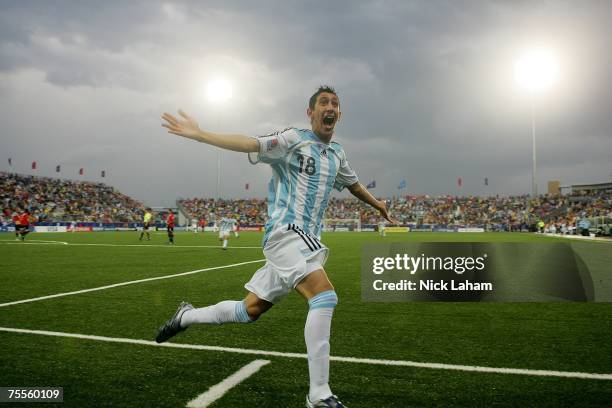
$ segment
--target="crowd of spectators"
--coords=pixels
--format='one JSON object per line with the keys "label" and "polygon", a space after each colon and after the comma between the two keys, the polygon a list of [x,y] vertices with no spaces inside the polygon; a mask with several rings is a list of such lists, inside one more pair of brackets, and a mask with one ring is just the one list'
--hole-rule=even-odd
{"label": "crowd of spectators", "polygon": [[[544,195],[533,198],[527,195],[503,197],[453,196],[444,196],[412,195],[388,200],[388,205],[394,217],[402,224],[453,226],[478,226],[506,230],[526,230],[540,220],[548,224],[575,225],[578,219],[586,217],[607,216],[612,212],[612,193],[602,193],[594,195],[585,193],[572,195]],[[217,206],[214,199],[191,198],[179,201],[187,216],[212,222],[219,216],[228,216],[239,219],[242,224],[265,224],[267,205],[264,199],[236,200],[219,200]],[[331,198],[325,217],[329,219],[360,219],[362,224],[376,224],[381,220],[378,212],[355,198]]]}
{"label": "crowd of spectators", "polygon": [[37,222],[54,222],[65,221],[110,223],[115,222],[134,222],[141,221],[144,207],[141,203],[102,183],[95,183],[0,172],[0,222],[4,223],[11,222],[12,214],[19,209],[27,209]]}
{"label": "crowd of spectators", "polygon": [[235,199],[231,200],[221,199],[189,198],[191,199],[180,199],[177,203],[180,209],[190,218],[199,220],[203,220],[208,224],[214,224],[217,219],[224,217],[236,219],[242,225],[260,225],[265,224],[267,217],[267,201],[260,199]]}
{"label": "crowd of spectators", "polygon": [[[387,200],[393,216],[403,225],[476,226],[500,230],[526,230],[541,220],[548,225],[576,226],[578,219],[612,215],[612,192],[593,193],[583,192],[570,195],[513,196],[501,197],[411,195]],[[143,204],[102,183],[94,183],[0,172],[0,223],[10,223],[12,215],[20,208],[26,209],[40,222],[74,221],[79,222],[140,222],[145,208]],[[210,226],[223,216],[237,219],[241,225],[264,225],[267,218],[267,202],[263,199],[232,199],[190,198],[177,200],[178,207],[189,221],[202,220]],[[377,211],[354,198],[331,198],[325,217],[329,219],[359,219],[362,225],[375,225],[381,220]]]}

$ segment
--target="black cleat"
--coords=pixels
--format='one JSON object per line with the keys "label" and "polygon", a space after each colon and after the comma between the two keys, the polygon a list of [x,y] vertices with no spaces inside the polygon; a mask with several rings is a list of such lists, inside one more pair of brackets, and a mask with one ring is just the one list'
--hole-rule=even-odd
{"label": "black cleat", "polygon": [[337,396],[333,395],[325,399],[321,399],[314,402],[311,402],[307,394],[306,401],[306,407],[309,408],[345,408],[347,407],[338,400]]}
{"label": "black cleat", "polygon": [[177,310],[173,316],[168,320],[158,329],[157,335],[155,339],[157,343],[162,343],[167,341],[174,336],[183,331],[187,329],[180,326],[181,318],[185,312],[194,308],[191,304],[183,301],[179,306]]}

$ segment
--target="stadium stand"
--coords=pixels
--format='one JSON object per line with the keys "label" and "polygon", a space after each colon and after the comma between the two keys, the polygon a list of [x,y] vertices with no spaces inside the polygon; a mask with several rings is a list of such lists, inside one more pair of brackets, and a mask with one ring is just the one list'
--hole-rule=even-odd
{"label": "stadium stand", "polygon": [[38,222],[53,222],[68,221],[109,223],[114,222],[139,222],[142,217],[143,204],[102,183],[94,183],[0,172],[0,222],[5,223],[11,222],[12,212],[19,207],[26,207]]}
{"label": "stadium stand", "polygon": [[[581,219],[605,218],[609,219],[612,213],[612,190],[599,191],[578,191],[568,195],[544,195],[533,198],[527,195],[500,197],[410,195],[387,200],[395,218],[403,225],[409,225],[431,230],[459,227],[478,227],[494,231],[522,231],[533,230],[535,222],[544,221],[547,231],[566,232],[572,231]],[[0,172],[0,223],[7,224],[12,222],[12,214],[18,206],[24,206],[41,222],[64,222],[68,221],[109,223],[123,222],[140,223],[145,206],[141,203],[121,193],[112,187],[104,184]],[[210,198],[182,198],[177,201],[177,207],[187,222],[204,219],[211,226],[218,217],[229,217],[238,219],[241,225],[265,225],[267,214],[267,202],[263,199],[221,199],[216,201]],[[353,198],[331,198],[325,218],[334,219],[359,219],[363,226],[376,226],[380,218],[376,211]],[[165,210],[156,215],[156,221],[163,224]]]}

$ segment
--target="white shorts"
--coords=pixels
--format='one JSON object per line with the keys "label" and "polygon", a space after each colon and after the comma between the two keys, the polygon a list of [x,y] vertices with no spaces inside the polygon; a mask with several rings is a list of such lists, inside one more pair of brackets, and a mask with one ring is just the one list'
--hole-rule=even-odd
{"label": "white shorts", "polygon": [[230,231],[224,230],[220,230],[219,233],[219,239],[227,239],[230,235]]}
{"label": "white shorts", "polygon": [[266,258],[266,264],[255,273],[249,282],[244,286],[247,290],[255,294],[260,298],[274,304],[278,302],[299,284],[307,275],[316,270],[323,268],[327,259],[329,249],[314,236],[304,232],[298,227],[292,229],[287,225],[272,232],[264,248],[264,254]]}

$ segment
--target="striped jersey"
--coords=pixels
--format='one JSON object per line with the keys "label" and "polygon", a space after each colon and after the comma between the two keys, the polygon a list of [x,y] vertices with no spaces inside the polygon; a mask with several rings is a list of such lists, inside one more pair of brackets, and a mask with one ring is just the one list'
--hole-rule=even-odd
{"label": "striped jersey", "polygon": [[287,130],[256,138],[259,142],[259,152],[249,154],[249,160],[253,163],[262,162],[270,165],[273,173],[268,188],[268,220],[265,227],[264,246],[271,232],[276,228],[290,224],[297,225],[305,232],[320,238],[323,217],[333,188],[339,191],[359,181],[358,177],[351,168],[341,145],[335,142],[328,144],[324,143],[310,130],[288,128]]}
{"label": "striped jersey", "polygon": [[233,227],[233,226],[238,222],[234,219],[223,217],[219,222],[219,227],[220,231],[232,231]]}

